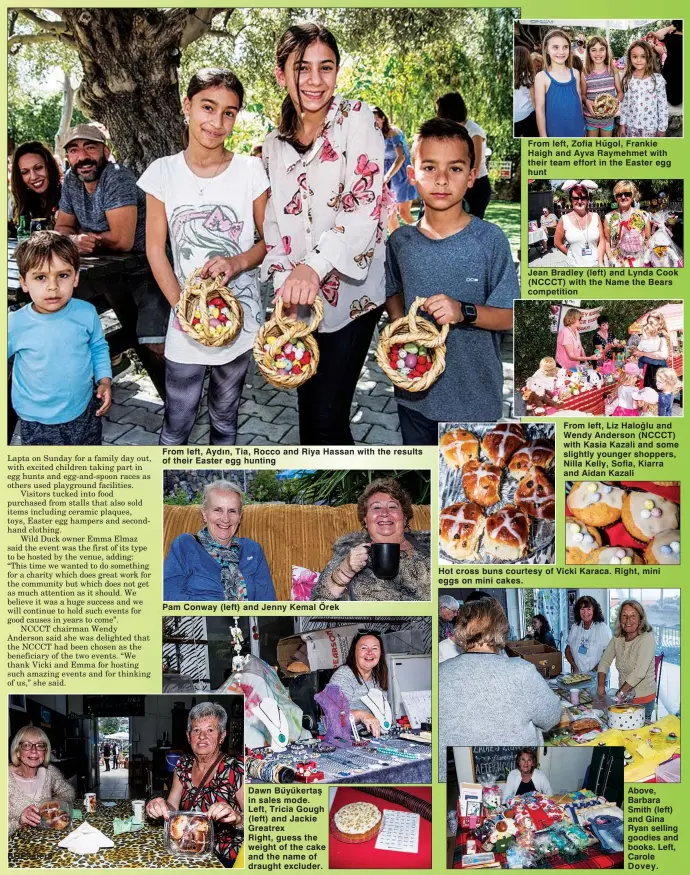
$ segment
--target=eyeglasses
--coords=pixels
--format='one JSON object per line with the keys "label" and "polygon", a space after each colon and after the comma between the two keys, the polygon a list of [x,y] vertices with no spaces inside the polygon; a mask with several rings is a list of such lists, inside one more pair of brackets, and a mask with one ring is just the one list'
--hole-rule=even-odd
{"label": "eyeglasses", "polygon": [[20,748],[24,751],[28,751],[34,748],[41,752],[45,752],[49,746],[45,742],[34,743],[25,741],[20,743]]}
{"label": "eyeglasses", "polygon": [[620,192],[615,195],[616,198],[631,198],[633,194],[629,191],[625,191],[627,192]]}
{"label": "eyeglasses", "polygon": [[570,199],[574,202],[587,202],[589,198],[582,196],[574,196]]}

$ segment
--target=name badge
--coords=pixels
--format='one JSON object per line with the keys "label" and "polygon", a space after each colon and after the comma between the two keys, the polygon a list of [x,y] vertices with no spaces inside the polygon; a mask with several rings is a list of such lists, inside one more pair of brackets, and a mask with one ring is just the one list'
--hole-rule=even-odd
{"label": "name badge", "polygon": [[579,646],[578,651],[579,654],[586,655],[588,651],[588,650],[587,646],[583,643],[582,642]]}
{"label": "name badge", "polygon": [[588,256],[592,255],[592,248],[588,246],[587,247],[583,247],[581,251],[581,255]]}

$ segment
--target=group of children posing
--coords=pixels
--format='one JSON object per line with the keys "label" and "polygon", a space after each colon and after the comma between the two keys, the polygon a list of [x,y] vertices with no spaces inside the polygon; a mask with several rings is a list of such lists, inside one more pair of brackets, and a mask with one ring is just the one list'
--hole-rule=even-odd
{"label": "group of children posing", "polygon": [[[462,124],[437,117],[420,126],[406,174],[425,206],[419,223],[402,227],[385,241],[384,141],[370,108],[362,101],[346,100],[336,93],[340,56],[333,34],[316,23],[290,26],[278,43],[276,77],[286,94],[279,124],[265,139],[262,159],[232,153],[224,147],[243,104],[244,88],[228,70],[202,70],[191,78],[183,104],[188,136],[184,151],[154,161],[137,182],[147,195],[146,252],[153,274],[172,311],[165,344],[167,396],[161,444],[185,444],[195,423],[207,368],[211,371],[208,402],[212,444],[232,444],[236,442],[238,410],[254,338],[264,319],[258,280],[270,280],[290,313],[323,298],[326,314],[316,334],[321,360],[316,374],[298,389],[301,444],[353,444],[349,421],[352,398],[378,320],[385,306],[391,319],[405,313],[418,295],[427,298],[421,310],[439,325],[449,325],[445,371],[426,393],[396,392],[403,442],[436,444],[438,421],[496,421],[502,415],[502,371],[498,333],[512,328],[512,306],[520,291],[508,241],[501,229],[465,212],[462,200],[476,178],[473,139]],[[93,306],[71,298],[79,277],[79,254],[71,239],[45,230],[22,242],[15,252],[23,286],[33,304],[9,316],[9,352],[14,355],[13,402],[21,422],[23,444],[100,444],[102,418],[111,401],[108,347]],[[235,293],[244,310],[244,328],[231,345],[207,348],[181,331],[175,313],[187,276],[201,266],[205,277],[219,277]],[[459,375],[481,362],[482,386]],[[168,240],[174,264],[165,255]]]}
{"label": "group of children posing", "polygon": [[[614,64],[612,53],[607,40],[600,36],[593,36],[587,41],[584,62],[581,66],[571,49],[571,37],[562,29],[552,29],[544,37],[541,57],[544,69],[535,70],[534,58],[525,47],[516,45],[514,59],[514,135],[526,137],[576,138],[614,135],[615,118],[619,116],[618,136],[630,138],[664,136],[668,125],[668,108],[665,79],[658,71],[657,55],[647,40],[636,40],[626,49],[625,66],[622,79]],[[602,95],[608,95],[617,102],[616,109],[608,110],[605,118],[595,112],[595,101]]]}

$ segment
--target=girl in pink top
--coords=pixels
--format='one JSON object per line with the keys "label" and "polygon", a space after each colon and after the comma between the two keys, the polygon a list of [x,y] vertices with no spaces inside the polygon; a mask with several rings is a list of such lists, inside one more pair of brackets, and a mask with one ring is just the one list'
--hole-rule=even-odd
{"label": "girl in pink top", "polygon": [[563,319],[563,327],[558,334],[555,359],[560,367],[569,368],[575,368],[582,362],[599,359],[599,354],[587,356],[582,345],[579,332],[579,326],[581,319],[581,314],[579,310],[573,308],[568,310]]}

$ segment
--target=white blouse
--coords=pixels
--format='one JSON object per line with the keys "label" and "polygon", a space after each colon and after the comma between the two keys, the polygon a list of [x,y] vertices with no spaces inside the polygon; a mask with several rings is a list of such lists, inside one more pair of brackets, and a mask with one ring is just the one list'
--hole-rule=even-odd
{"label": "white blouse", "polygon": [[262,265],[261,276],[264,281],[272,276],[276,292],[282,285],[295,265],[305,263],[316,271],[320,280],[325,314],[319,330],[326,333],[339,330],[364,313],[381,305],[385,299],[384,261],[385,255],[384,227],[386,218],[382,197],[383,188],[384,138],[374,124],[373,114],[367,103],[347,100],[337,94],[333,99],[322,129],[308,152],[302,155],[275,130],[268,134],[263,144],[263,158],[271,185],[264,226],[264,238],[269,251]]}
{"label": "white blouse", "polygon": [[[611,632],[608,626],[602,622],[592,623],[589,629],[585,629],[581,622],[572,625],[567,640],[571,653],[580,672],[589,672],[596,669],[611,638]],[[621,403],[620,390],[619,388],[619,404]]]}

